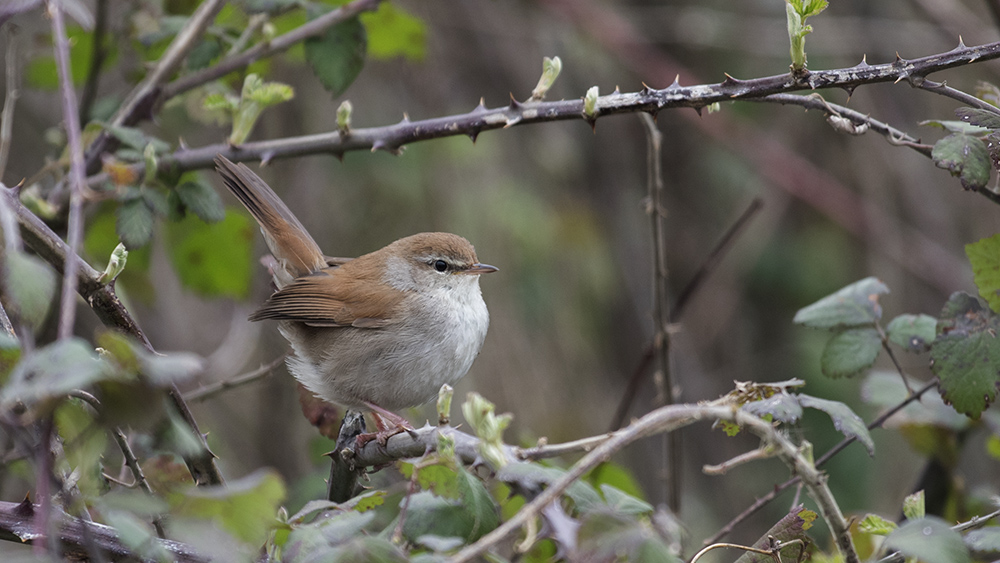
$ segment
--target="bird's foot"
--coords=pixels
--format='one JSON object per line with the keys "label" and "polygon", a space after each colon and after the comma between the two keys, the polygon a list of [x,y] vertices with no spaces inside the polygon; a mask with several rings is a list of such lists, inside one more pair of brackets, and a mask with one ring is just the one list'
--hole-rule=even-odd
{"label": "bird's foot", "polygon": [[404,418],[375,404],[366,402],[365,406],[369,408],[372,412],[372,416],[376,424],[377,432],[371,433],[365,433],[357,436],[356,443],[356,447],[360,449],[365,445],[373,440],[377,440],[380,445],[385,447],[389,438],[395,435],[403,432],[412,433],[415,428]]}

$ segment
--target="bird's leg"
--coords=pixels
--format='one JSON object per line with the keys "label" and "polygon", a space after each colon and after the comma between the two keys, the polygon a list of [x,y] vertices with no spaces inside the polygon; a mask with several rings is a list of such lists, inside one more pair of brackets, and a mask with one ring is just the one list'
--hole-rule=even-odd
{"label": "bird's leg", "polygon": [[361,434],[357,438],[357,447],[360,448],[372,440],[377,440],[381,446],[385,446],[390,437],[397,434],[414,430],[413,426],[404,418],[375,404],[366,401],[364,405],[371,410],[372,416],[376,425],[377,432]]}

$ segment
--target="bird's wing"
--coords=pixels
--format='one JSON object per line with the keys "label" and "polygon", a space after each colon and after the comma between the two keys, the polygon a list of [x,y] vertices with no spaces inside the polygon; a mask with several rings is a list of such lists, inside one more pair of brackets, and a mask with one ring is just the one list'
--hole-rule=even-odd
{"label": "bird's wing", "polygon": [[311,326],[327,327],[382,328],[392,323],[396,317],[404,294],[398,291],[386,291],[384,285],[374,283],[370,280],[342,274],[341,268],[329,267],[310,275],[297,278],[291,283],[275,293],[249,319],[253,321],[268,319],[285,320],[302,322]]}

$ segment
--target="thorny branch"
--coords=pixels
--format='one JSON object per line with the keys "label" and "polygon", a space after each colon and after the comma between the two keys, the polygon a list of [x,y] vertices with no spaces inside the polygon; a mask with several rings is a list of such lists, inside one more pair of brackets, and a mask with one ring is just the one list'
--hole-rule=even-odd
{"label": "thorny branch", "polygon": [[[347,152],[361,150],[383,150],[398,154],[405,145],[415,142],[464,134],[474,140],[483,131],[554,121],[580,120],[592,123],[600,117],[624,113],[644,112],[655,113],[661,110],[686,107],[698,110],[717,102],[745,101],[771,103],[792,103],[826,111],[835,110],[856,125],[866,124],[892,142],[909,146],[928,156],[930,152],[916,140],[889,126],[849,109],[823,102],[802,100],[797,97],[775,97],[797,91],[838,88],[852,92],[858,86],[879,83],[904,81],[915,87],[951,97],[954,89],[926,80],[927,74],[1000,57],[1000,41],[975,47],[960,45],[951,51],[910,60],[899,58],[890,63],[871,65],[864,61],[853,67],[805,72],[800,75],[785,74],[753,79],[741,80],[728,76],[724,82],[682,87],[677,81],[663,89],[644,88],[638,92],[622,93],[618,91],[598,98],[594,116],[585,115],[583,98],[546,102],[519,102],[515,100],[505,107],[486,108],[484,102],[468,113],[415,121],[405,118],[395,125],[354,129],[246,143],[236,147],[223,143],[194,148],[183,148],[159,159],[158,172],[178,172],[212,167],[215,156],[221,154],[234,161],[263,161],[313,154],[330,154],[341,156]],[[88,183],[92,186],[104,184],[109,179],[105,173],[90,176]],[[144,174],[144,163],[135,163],[129,166],[138,175]],[[987,104],[987,110],[1000,113],[998,109]],[[982,195],[990,196],[987,190],[978,190]]]}

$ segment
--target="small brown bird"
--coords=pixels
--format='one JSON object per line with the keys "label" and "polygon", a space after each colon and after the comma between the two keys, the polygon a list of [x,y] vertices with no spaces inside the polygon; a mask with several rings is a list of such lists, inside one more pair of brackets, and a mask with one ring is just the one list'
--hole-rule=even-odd
{"label": "small brown bird", "polygon": [[[354,259],[328,259],[295,216],[264,181],[243,164],[235,164],[219,154],[215,163],[226,185],[254,217],[275,260],[271,272],[277,290],[249,320],[278,319],[280,332],[294,348],[287,362],[289,371],[310,391],[322,399],[354,410],[372,410],[382,443],[393,433],[412,426],[391,411],[422,404],[435,398],[442,384],[453,384],[466,374],[481,349],[490,320],[479,286],[479,275],[494,272],[498,268],[479,263],[473,246],[463,237],[447,233],[422,233],[402,238],[376,251]],[[388,428],[379,415],[393,423]]]}

